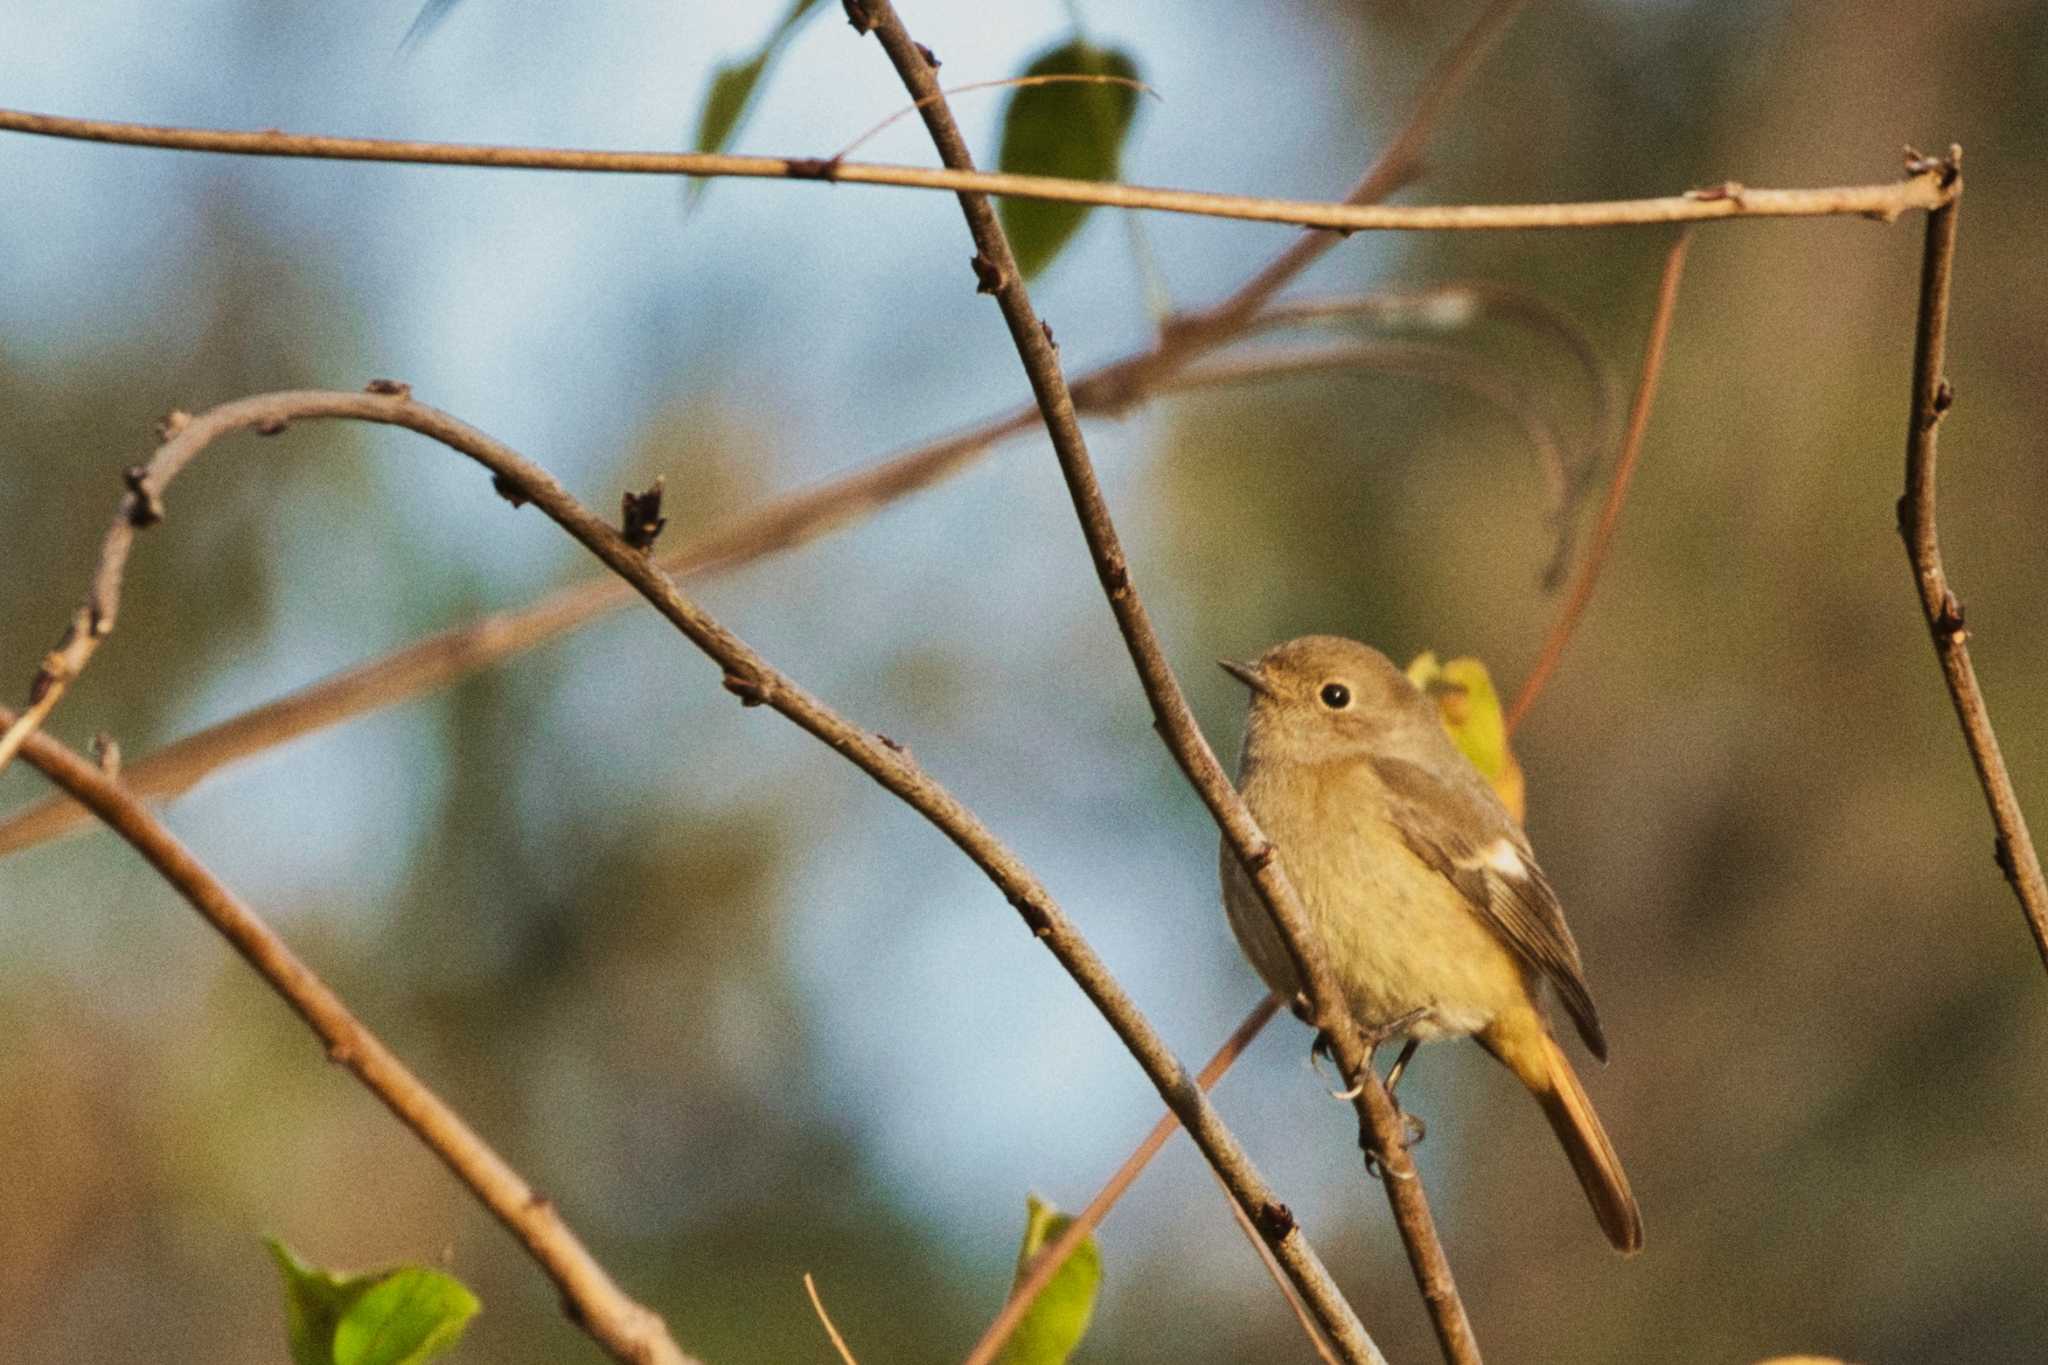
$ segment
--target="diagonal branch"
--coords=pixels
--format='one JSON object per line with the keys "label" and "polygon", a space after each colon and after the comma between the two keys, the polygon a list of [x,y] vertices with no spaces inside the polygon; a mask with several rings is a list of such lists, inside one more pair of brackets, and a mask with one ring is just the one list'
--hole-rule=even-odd
{"label": "diagonal branch", "polygon": [[[1345,1076],[1355,1084],[1363,1133],[1380,1159],[1386,1189],[1446,1359],[1458,1364],[1478,1360],[1477,1347],[1443,1253],[1391,1098],[1370,1063],[1370,1055],[1271,844],[1258,828],[1194,720],[1138,595],[1090,458],[1050,334],[1036,315],[992,206],[981,193],[958,196],[978,253],[973,262],[983,290],[994,294],[1033,388],[1101,583],[1153,710],[1156,727],[1253,880],[1306,985],[1314,1024],[1328,1039]],[[914,99],[926,101],[938,91],[928,52],[911,38],[888,0],[845,0],[857,29],[872,29]],[[943,97],[923,102],[920,112],[945,164],[971,167],[971,157]],[[1310,1303],[1337,1350],[1348,1359],[1361,1359],[1370,1345]],[[1273,1230],[1260,1220],[1261,1231],[1271,1239]]]}
{"label": "diagonal branch", "polygon": [[[961,1365],[989,1365],[1003,1348],[1034,1301],[1180,1126],[1176,1115],[1166,1113],[1084,1209],[1053,1240],[1040,1250],[1029,1272],[1018,1280],[1001,1309]],[[1197,1074],[1197,1084],[1205,1091],[1210,1090],[1273,1016],[1281,1001],[1268,993]]]}
{"label": "diagonal branch", "polygon": [[[458,1177],[523,1246],[562,1292],[567,1315],[617,1360],[632,1365],[690,1365],[659,1316],[625,1294],[562,1219],[552,1202],[533,1188],[352,1013],[345,1004],[266,923],[195,858],[131,792],[87,760],[44,734],[26,735],[23,756],[126,840],[210,923],[321,1039],[331,1060],[347,1068]],[[0,721],[12,722],[16,716],[0,708]]]}
{"label": "diagonal branch", "polygon": [[723,685],[748,706],[767,705],[841,754],[929,820],[983,870],[1109,1023],[1237,1200],[1255,1219],[1298,1290],[1334,1335],[1360,1345],[1356,1359],[1377,1360],[1358,1322],[1298,1226],[1185,1069],[1035,875],[964,805],[920,767],[904,747],[854,725],[780,672],[688,598],[648,556],[572,497],[551,475],[497,440],[437,409],[412,401],[406,387],[380,380],[369,394],[308,390],[265,394],[222,405],[184,422],[132,481],[145,496],[159,497],[169,480],[214,440],[245,429],[274,435],[300,419],[352,419],[405,427],[450,447],[490,470],[498,487],[537,507],[622,578],[723,670]]}
{"label": "diagonal branch", "polygon": [[1949,190],[1945,203],[1929,215],[1923,256],[1904,491],[1897,506],[1899,530],[1906,545],[1924,615],[1996,832],[1994,856],[2018,898],[2044,965],[2048,967],[2048,888],[1967,651],[1964,606],[1948,585],[1940,552],[1936,516],[1937,428],[1954,401],[1953,389],[1944,374],[1945,346],[1961,189],[1961,149],[1953,146],[1945,159],[1925,159],[1917,163],[1938,173]]}

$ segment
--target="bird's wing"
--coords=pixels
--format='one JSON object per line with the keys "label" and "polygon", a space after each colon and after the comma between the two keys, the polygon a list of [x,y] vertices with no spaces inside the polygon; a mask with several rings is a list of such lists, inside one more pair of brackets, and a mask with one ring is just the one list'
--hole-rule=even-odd
{"label": "bird's wing", "polygon": [[1516,953],[1551,982],[1590,1050],[1604,1061],[1608,1050],[1583,973],[1580,956],[1555,894],[1531,854],[1526,838],[1475,771],[1470,782],[1442,779],[1423,766],[1402,758],[1378,757],[1370,762],[1387,790],[1390,819],[1409,850],[1454,885],[1484,922]]}

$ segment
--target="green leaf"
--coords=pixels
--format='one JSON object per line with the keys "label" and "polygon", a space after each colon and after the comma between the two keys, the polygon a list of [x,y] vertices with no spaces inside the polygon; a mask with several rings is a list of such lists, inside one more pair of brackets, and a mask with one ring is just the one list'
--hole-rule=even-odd
{"label": "green leaf", "polygon": [[[803,19],[815,8],[818,0],[794,0],[789,10],[757,51],[749,58],[721,65],[716,70],[699,117],[694,150],[708,153],[723,152],[729,145],[751,105],[754,94],[769,65]],[[694,205],[712,182],[702,177],[689,179],[685,187],[686,205]]]}
{"label": "green leaf", "polygon": [[[1092,1235],[1084,1238],[1026,1311],[998,1359],[1000,1365],[1062,1365],[1079,1344],[1089,1325],[1101,1276],[1100,1252]],[[1034,1196],[1027,1196],[1027,1225],[1020,1249],[1015,1284],[1021,1280],[1040,1251],[1074,1221]]]}
{"label": "green leaf", "polygon": [[409,1265],[349,1277],[306,1265],[276,1238],[265,1241],[283,1278],[289,1349],[294,1365],[420,1365],[452,1347],[481,1306],[474,1294],[453,1277],[435,1270]]}
{"label": "green leaf", "polygon": [[[1012,93],[1004,109],[998,165],[1003,172],[1113,181],[1118,175],[1121,149],[1135,115],[1139,91],[1126,84],[1065,82],[1021,87]],[[1079,228],[1092,206],[1004,197],[998,211],[1021,272],[1029,279],[1044,269]],[[1041,54],[1026,67],[1023,76],[1070,74],[1113,76],[1127,81],[1139,78],[1136,63],[1121,51],[1098,47],[1077,39]]]}
{"label": "green leaf", "polygon": [[335,1365],[420,1365],[454,1346],[481,1305],[474,1294],[456,1279],[440,1271],[406,1265],[385,1273],[343,1316],[333,1336]]}

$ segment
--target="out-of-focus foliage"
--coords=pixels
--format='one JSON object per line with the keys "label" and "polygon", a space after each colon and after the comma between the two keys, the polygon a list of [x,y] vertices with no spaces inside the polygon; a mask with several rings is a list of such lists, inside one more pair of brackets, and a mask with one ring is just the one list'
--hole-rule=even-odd
{"label": "out-of-focus foliage", "polygon": [[482,1305],[455,1277],[425,1267],[406,1266],[347,1276],[305,1265],[281,1242],[271,1238],[267,1243],[282,1279],[288,1340],[294,1365],[421,1365],[452,1349]]}
{"label": "out-of-focus foliage", "polygon": [[[1031,1303],[998,1358],[1002,1365],[1064,1365],[1085,1336],[1094,1308],[1102,1273],[1100,1251],[1093,1234],[1084,1237]],[[1073,1219],[1034,1195],[1027,1196],[1027,1223],[1018,1254],[1013,1294],[1039,1253],[1072,1225]]]}
{"label": "out-of-focus foliage", "polygon": [[[816,7],[817,0],[795,0],[764,42],[750,57],[721,65],[715,71],[699,115],[694,149],[701,152],[721,152],[726,150],[752,104],[761,81],[774,59],[803,21]],[[710,180],[692,178],[686,185],[687,201],[693,203],[709,188]]]}
{"label": "out-of-focus foliage", "polygon": [[1426,651],[1411,661],[1406,670],[1409,679],[1435,699],[1446,730],[1463,754],[1486,779],[1518,823],[1526,816],[1526,778],[1510,746],[1499,697],[1487,668],[1479,658],[1463,657],[1440,663],[1433,651]]}
{"label": "out-of-focus foliage", "polygon": [[[1114,181],[1138,105],[1138,64],[1126,53],[1076,38],[1035,57],[1022,72],[1026,78],[1066,75],[1112,78],[1108,80],[1025,85],[1014,90],[1005,102],[998,165],[1004,172]],[[1027,279],[1035,277],[1053,260],[1089,215],[1089,205],[1006,197],[998,202],[999,216],[1020,270]]]}

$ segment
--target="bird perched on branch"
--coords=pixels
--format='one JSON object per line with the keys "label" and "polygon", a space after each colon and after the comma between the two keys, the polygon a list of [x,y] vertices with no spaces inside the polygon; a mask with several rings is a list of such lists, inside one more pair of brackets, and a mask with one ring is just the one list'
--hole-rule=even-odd
{"label": "bird perched on branch", "polygon": [[[1619,1251],[1642,1247],[1641,1215],[1617,1155],[1571,1065],[1550,1033],[1540,998],[1547,983],[1595,1056],[1605,1061],[1607,1046],[1563,912],[1522,831],[1493,790],[1446,736],[1435,704],[1384,655],[1356,641],[1318,634],[1278,645],[1254,663],[1223,663],[1252,693],[1238,782],[1249,809],[1275,847],[1349,1007],[1371,1043],[1406,1038],[1390,1087],[1420,1041],[1471,1035],[1534,1095],[1571,1162],[1603,1231]],[[1288,1001],[1302,991],[1295,964],[1246,871],[1226,841],[1221,866],[1224,906],[1239,944],[1266,984]]]}

